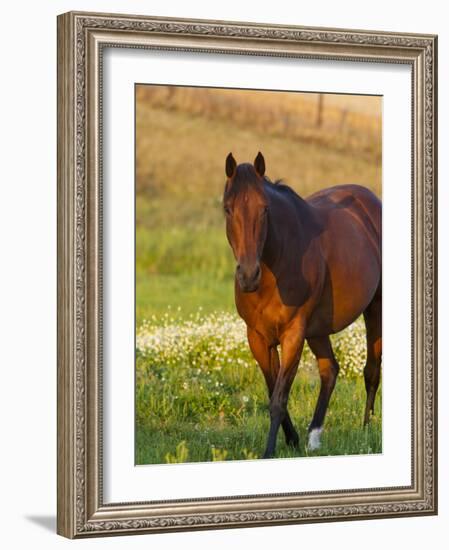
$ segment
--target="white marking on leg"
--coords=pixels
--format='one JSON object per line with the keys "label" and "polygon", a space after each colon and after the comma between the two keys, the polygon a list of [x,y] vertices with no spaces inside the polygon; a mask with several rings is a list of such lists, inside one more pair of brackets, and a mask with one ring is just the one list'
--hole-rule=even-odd
{"label": "white marking on leg", "polygon": [[309,450],[316,450],[320,448],[320,439],[323,428],[313,428],[309,434],[308,446]]}

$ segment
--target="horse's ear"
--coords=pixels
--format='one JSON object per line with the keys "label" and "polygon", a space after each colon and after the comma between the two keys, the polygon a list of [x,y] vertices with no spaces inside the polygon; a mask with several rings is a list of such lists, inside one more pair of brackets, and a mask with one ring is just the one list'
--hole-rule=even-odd
{"label": "horse's ear", "polygon": [[236,168],[237,164],[232,154],[232,152],[231,152],[227,155],[225,165],[225,171],[228,178],[232,178],[235,173]]}
{"label": "horse's ear", "polygon": [[259,151],[256,157],[254,162],[254,166],[255,170],[258,175],[258,176],[263,177],[265,173],[265,161],[263,156],[261,152]]}

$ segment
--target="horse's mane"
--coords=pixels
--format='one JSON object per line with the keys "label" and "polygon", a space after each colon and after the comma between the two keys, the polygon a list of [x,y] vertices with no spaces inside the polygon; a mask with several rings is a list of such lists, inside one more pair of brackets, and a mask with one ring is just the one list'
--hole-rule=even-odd
{"label": "horse's mane", "polygon": [[302,205],[307,204],[305,200],[299,195],[288,185],[281,179],[275,180],[274,182],[265,175],[264,180],[268,187],[276,192],[278,192],[283,195],[289,195],[293,200],[293,201],[298,203]]}
{"label": "horse's mane", "polygon": [[[233,183],[230,189],[225,189],[225,196],[228,197],[237,193],[242,189],[242,186],[258,186],[258,183],[255,171],[253,165],[249,163],[244,163],[239,165],[238,165],[236,174],[234,178]],[[265,175],[263,178],[264,183],[270,191],[273,191],[278,194],[289,197],[292,203],[298,208],[304,210],[302,207],[307,206],[307,202],[303,199],[288,185],[281,179],[273,181]]]}

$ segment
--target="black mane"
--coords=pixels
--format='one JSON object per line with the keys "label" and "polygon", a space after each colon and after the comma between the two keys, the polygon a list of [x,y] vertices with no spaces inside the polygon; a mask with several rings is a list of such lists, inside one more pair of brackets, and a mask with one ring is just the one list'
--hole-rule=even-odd
{"label": "black mane", "polygon": [[270,189],[283,195],[287,195],[295,201],[299,201],[299,203],[303,204],[307,204],[305,200],[288,185],[284,183],[281,179],[275,181],[275,182],[272,181],[267,177],[265,175],[264,180]]}
{"label": "black mane", "polygon": [[[260,189],[260,180],[256,173],[253,165],[249,163],[243,163],[238,165],[230,187],[225,189],[225,199],[242,191],[245,187],[252,186]],[[294,205],[300,208],[307,205],[307,202],[288,185],[284,183],[281,179],[273,181],[264,175],[263,180],[266,190],[274,192],[289,198]]]}

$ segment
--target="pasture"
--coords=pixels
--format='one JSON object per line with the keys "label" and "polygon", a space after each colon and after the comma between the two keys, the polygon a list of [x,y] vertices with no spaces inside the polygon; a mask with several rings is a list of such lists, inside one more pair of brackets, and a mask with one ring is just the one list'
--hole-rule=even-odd
{"label": "pasture", "polygon": [[[267,392],[262,374],[249,353],[244,325],[235,312],[233,289],[234,260],[225,236],[221,199],[224,181],[224,158],[231,149],[239,161],[251,160],[260,148],[271,166],[267,175],[273,179],[282,178],[302,196],[307,196],[317,189],[344,182],[361,183],[381,195],[380,118],[373,115],[373,101],[365,112],[359,105],[353,112],[335,100],[324,109],[322,126],[316,126],[314,107],[300,101],[284,102],[282,113],[270,109],[272,96],[236,95],[234,100],[241,107],[236,118],[229,116],[229,103],[224,102],[222,113],[204,94],[171,94],[161,88],[149,93],[149,87],[137,87],[136,115],[136,460],[138,464],[259,458],[262,454],[269,423]],[[320,449],[314,455],[364,454],[381,452],[381,389],[376,402],[376,414],[367,430],[362,428],[365,392],[361,371],[365,358],[365,338],[363,320],[359,321],[333,338],[335,352],[342,369],[330,404]],[[307,456],[307,426],[311,419],[319,389],[319,380],[311,353],[306,349],[289,399],[289,410],[300,435],[300,448],[293,450],[286,446],[282,434],[278,440],[277,457]],[[270,125],[266,118],[251,125],[246,123],[265,110],[277,124]]]}
{"label": "pasture", "polygon": [[[173,462],[257,458],[262,455],[269,423],[266,386],[259,368],[250,354],[246,340],[244,323],[233,313],[205,314],[201,311],[186,317],[180,311],[168,312],[160,318],[153,316],[141,326],[137,336],[137,437],[136,462],[140,464]],[[341,365],[341,371],[327,418],[322,447],[313,455],[361,454],[379,452],[381,448],[380,398],[376,404],[377,413],[368,429],[362,429],[362,418],[365,399],[365,393],[361,370],[366,356],[363,321],[359,320],[356,324],[333,338],[335,353]],[[319,388],[319,380],[311,352],[306,345],[299,371],[291,391],[289,409],[301,436],[301,448],[293,450],[286,446],[281,435],[279,441],[277,457],[307,456],[308,452],[306,445],[307,425],[312,416]]]}

